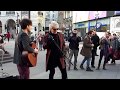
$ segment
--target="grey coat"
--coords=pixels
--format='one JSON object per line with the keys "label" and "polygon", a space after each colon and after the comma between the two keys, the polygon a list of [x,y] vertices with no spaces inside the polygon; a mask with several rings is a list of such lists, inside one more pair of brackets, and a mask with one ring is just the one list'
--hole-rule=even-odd
{"label": "grey coat", "polygon": [[[33,53],[34,51],[34,50],[30,45],[30,39],[28,35],[22,31],[21,31],[16,38],[15,43],[14,54],[14,58],[13,63],[26,66],[27,65],[27,61],[23,58],[22,57],[22,51],[24,50],[30,52],[28,53]],[[20,47],[21,47],[21,48],[20,49]]]}
{"label": "grey coat", "polygon": [[113,50],[117,50],[119,46],[117,45],[119,45],[118,38],[116,37],[114,37],[112,41],[111,42],[111,43]]}

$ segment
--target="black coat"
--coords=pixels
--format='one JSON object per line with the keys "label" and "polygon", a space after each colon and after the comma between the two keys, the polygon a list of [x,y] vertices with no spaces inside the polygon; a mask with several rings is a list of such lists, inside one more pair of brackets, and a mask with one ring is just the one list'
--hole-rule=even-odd
{"label": "black coat", "polygon": [[23,58],[22,57],[22,51],[24,50],[29,52],[32,53],[34,52],[34,50],[30,45],[31,42],[29,36],[25,33],[21,31],[18,35],[16,39],[14,53],[14,58],[13,63],[25,66],[28,65],[25,59]]}
{"label": "black coat", "polygon": [[97,47],[99,46],[99,40],[100,40],[98,36],[96,35],[95,35],[91,37],[91,40],[94,45],[93,49],[95,47]]}
{"label": "black coat", "polygon": [[81,42],[81,38],[78,36],[72,36],[68,38],[68,40],[70,43],[69,44],[69,48],[72,50],[79,50],[79,42]]}

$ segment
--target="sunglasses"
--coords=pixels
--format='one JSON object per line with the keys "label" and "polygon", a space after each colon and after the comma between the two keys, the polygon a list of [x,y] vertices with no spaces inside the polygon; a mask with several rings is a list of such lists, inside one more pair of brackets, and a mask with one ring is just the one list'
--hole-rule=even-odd
{"label": "sunglasses", "polygon": [[55,30],[59,30],[57,29],[52,29]]}

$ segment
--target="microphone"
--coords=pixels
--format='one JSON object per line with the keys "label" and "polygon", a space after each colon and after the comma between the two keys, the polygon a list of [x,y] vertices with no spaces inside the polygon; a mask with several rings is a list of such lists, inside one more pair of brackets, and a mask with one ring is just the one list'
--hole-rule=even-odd
{"label": "microphone", "polygon": [[50,34],[48,38],[52,39],[54,41],[53,35],[52,37]]}

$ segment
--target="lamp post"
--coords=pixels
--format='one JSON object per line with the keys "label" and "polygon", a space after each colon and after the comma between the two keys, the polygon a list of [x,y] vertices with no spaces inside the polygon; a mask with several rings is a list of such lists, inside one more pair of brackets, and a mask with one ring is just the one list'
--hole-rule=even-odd
{"label": "lamp post", "polygon": [[97,21],[99,17],[99,15],[98,10],[95,15],[96,23],[95,27],[96,25],[96,32],[97,30]]}
{"label": "lamp post", "polygon": [[18,22],[19,13],[17,11],[17,35],[18,33],[19,21]]}

